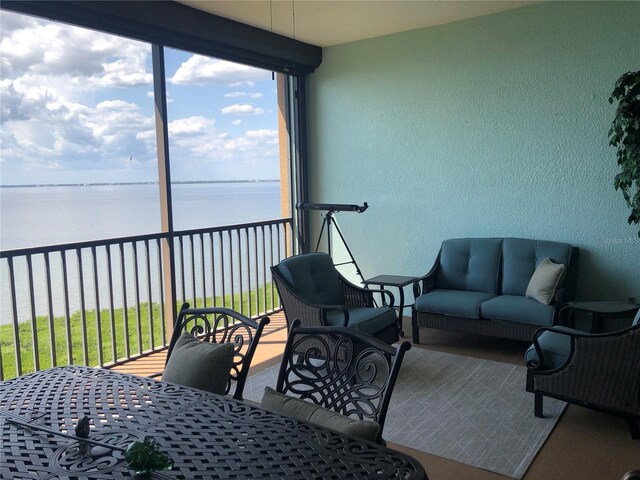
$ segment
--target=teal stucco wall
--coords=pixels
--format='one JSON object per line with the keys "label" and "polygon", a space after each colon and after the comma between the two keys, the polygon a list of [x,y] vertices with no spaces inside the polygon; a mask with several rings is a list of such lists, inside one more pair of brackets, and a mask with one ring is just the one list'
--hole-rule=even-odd
{"label": "teal stucco wall", "polygon": [[621,195],[612,185],[616,169],[614,149],[608,145],[607,134],[615,108],[606,101],[618,77],[624,72],[640,69],[640,2],[549,2],[465,21],[325,48],[321,67],[309,78],[309,137],[311,201],[371,204],[364,214],[342,213],[336,217],[365,277],[384,273],[422,275],[431,267],[443,239],[458,237],[510,236],[568,242],[581,248],[578,291],[579,299],[640,298],[640,242],[635,228],[627,224],[628,210]]}

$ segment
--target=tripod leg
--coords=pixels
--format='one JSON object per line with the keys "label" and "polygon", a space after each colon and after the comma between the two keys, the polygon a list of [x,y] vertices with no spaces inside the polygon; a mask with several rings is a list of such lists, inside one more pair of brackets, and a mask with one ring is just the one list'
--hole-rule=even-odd
{"label": "tripod leg", "polygon": [[351,259],[351,263],[355,266],[356,272],[363,282],[364,282],[364,278],[359,267],[356,262],[354,257],[341,231],[335,219],[333,219],[333,224],[341,239],[341,240],[345,247]]}
{"label": "tripod leg", "polygon": [[[325,227],[327,224],[327,217],[325,217],[322,224],[321,228],[316,245],[315,250],[315,252],[318,252],[319,247],[320,243],[321,242]],[[330,250],[329,253],[330,255]]]}

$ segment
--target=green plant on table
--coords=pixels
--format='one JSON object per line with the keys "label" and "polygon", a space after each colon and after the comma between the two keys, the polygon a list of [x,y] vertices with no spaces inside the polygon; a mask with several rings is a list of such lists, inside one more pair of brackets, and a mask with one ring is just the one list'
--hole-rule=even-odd
{"label": "green plant on table", "polygon": [[[629,224],[640,224],[640,71],[626,73],[619,78],[609,99],[610,103],[618,102],[616,114],[609,132],[609,144],[617,148],[617,163],[620,167],[621,171],[615,175],[614,186],[616,190],[620,189],[631,211],[628,220]],[[637,235],[640,237],[640,228]]]}

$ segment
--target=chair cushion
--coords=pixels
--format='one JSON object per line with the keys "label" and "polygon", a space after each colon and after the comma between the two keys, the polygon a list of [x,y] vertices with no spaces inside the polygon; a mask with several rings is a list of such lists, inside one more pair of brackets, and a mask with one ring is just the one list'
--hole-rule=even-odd
{"label": "chair cushion", "polygon": [[379,424],[373,421],[354,419],[340,414],[315,404],[296,398],[282,394],[267,386],[261,402],[261,406],[266,409],[282,415],[292,417],[299,420],[309,422],[369,441],[374,442],[377,440],[380,429]]}
{"label": "chair cushion", "polygon": [[174,383],[218,394],[224,395],[230,375],[234,354],[234,346],[230,343],[212,343],[202,341],[190,334],[185,333],[177,341],[168,360],[162,375],[162,380],[167,382]]}
{"label": "chair cushion", "polygon": [[415,300],[415,309],[420,312],[449,315],[470,318],[479,318],[480,314],[480,307],[482,303],[492,299],[496,296],[488,293],[481,292],[450,290],[441,290],[439,289],[420,296]]}
{"label": "chair cushion", "polygon": [[521,296],[502,295],[484,302],[480,307],[480,316],[483,318],[517,322],[541,326],[551,326],[553,323],[555,310],[554,306],[543,304],[533,299]]}
{"label": "chair cushion", "polygon": [[331,257],[325,253],[311,253],[289,257],[278,264],[278,270],[289,284],[294,292],[305,301],[312,304],[333,305],[343,305],[345,301],[338,274]]}
{"label": "chair cushion", "polygon": [[[539,368],[544,370],[555,369],[565,364],[569,357],[571,352],[571,336],[559,333],[550,330],[545,332],[537,339],[542,350],[544,363],[542,365],[533,344],[529,348],[525,354],[525,359],[526,365],[530,368]],[[558,331],[565,330],[569,331],[571,329],[565,329],[561,327],[556,327]]]}
{"label": "chair cushion", "polygon": [[526,293],[526,297],[532,298],[546,305],[550,304],[554,296],[556,288],[565,270],[565,264],[555,264],[546,256],[536,268],[527,287]]}
{"label": "chair cushion", "polygon": [[452,239],[444,241],[441,247],[437,280],[437,288],[445,290],[459,290],[497,294],[500,264],[502,239],[484,238],[477,239]]}
{"label": "chair cushion", "polygon": [[[396,323],[396,314],[395,310],[389,307],[370,308],[364,307],[354,307],[347,309],[349,313],[349,322],[347,326],[354,329],[370,335],[373,335]],[[327,312],[327,323],[332,326],[343,326],[344,318],[342,311],[338,310],[331,310]]]}
{"label": "chair cushion", "polygon": [[[528,285],[537,266],[547,257],[553,262],[559,264],[563,264],[569,269],[572,249],[571,245],[565,243],[513,238],[505,238],[502,247],[502,273],[501,294],[525,296]],[[562,278],[558,286],[563,286]]]}

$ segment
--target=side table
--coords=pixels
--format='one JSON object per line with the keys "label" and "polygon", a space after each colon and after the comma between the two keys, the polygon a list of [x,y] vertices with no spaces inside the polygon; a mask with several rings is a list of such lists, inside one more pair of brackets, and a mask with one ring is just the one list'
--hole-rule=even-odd
{"label": "side table", "polygon": [[362,281],[366,288],[370,285],[380,286],[382,290],[386,286],[390,286],[398,288],[399,292],[398,319],[398,325],[400,336],[404,336],[404,332],[402,326],[402,319],[405,299],[404,294],[404,287],[413,283],[419,278],[411,276],[387,275],[378,275],[378,276]]}
{"label": "side table", "polygon": [[591,320],[590,333],[599,333],[605,331],[612,331],[623,328],[629,325],[631,320],[640,306],[622,301],[601,301],[579,302],[570,302],[561,309],[559,313],[559,318],[560,324],[570,326],[575,329],[576,313],[582,313],[589,316]]}

